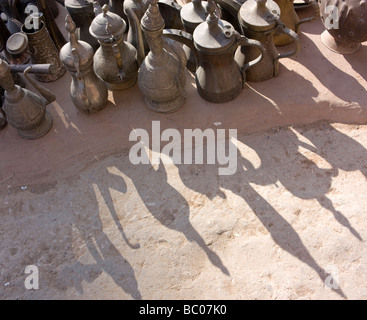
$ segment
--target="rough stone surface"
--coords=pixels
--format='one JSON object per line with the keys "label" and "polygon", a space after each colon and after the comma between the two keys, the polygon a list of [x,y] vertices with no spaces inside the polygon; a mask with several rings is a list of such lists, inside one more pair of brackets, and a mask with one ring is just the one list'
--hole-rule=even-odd
{"label": "rough stone surface", "polygon": [[[77,111],[68,94],[69,76],[45,85],[57,95],[57,101],[48,107],[54,118],[54,126],[50,133],[40,140],[28,141],[21,139],[10,125],[0,133],[0,299],[352,299],[367,299],[367,223],[365,217],[367,205],[367,104],[367,69],[364,62],[367,51],[366,43],[355,55],[343,56],[332,53],[320,43],[321,21],[302,25],[301,52],[294,58],[281,60],[280,77],[261,83],[250,83],[236,100],[226,104],[216,105],[205,102],[197,94],[193,77],[188,72],[187,103],[180,111],[167,115],[156,114],[147,109],[137,87],[121,92],[111,92],[109,106],[100,113],[88,116]],[[149,131],[153,120],[160,120],[162,129],[175,128],[181,131],[191,128],[237,129],[237,173],[229,176],[218,176],[219,165],[133,165],[129,160],[129,134],[133,128],[144,128]],[[26,265],[38,265],[40,280],[38,290],[27,290],[24,285]]]}

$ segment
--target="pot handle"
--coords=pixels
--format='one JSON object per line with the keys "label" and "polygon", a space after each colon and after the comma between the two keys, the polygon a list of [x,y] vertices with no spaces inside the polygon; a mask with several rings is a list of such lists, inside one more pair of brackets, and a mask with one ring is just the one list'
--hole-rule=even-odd
{"label": "pot handle", "polygon": [[278,60],[284,58],[290,57],[298,53],[298,52],[300,48],[300,40],[296,32],[286,27],[282,21],[278,19],[278,24],[276,28],[279,33],[283,33],[287,35],[292,38],[294,43],[295,43],[295,49],[291,51],[286,53],[280,54],[276,57],[274,61],[275,69],[274,76],[277,76],[279,71],[279,64],[275,63]]}
{"label": "pot handle", "polygon": [[262,59],[265,53],[265,49],[263,45],[260,41],[251,39],[249,39],[246,37],[242,35],[240,35],[237,40],[239,45],[242,46],[252,46],[257,47],[260,51],[260,55],[256,58],[249,62],[245,64],[241,67],[242,71],[243,72],[244,72],[250,67],[260,62]]}
{"label": "pot handle", "polygon": [[314,15],[308,18],[301,19],[295,26],[295,31],[298,35],[300,25],[304,23],[310,22],[320,17],[320,8],[316,0],[311,0],[309,2],[313,9],[314,13]]}
{"label": "pot handle", "polygon": [[106,27],[106,31],[107,33],[110,37],[109,42],[112,46],[113,51],[118,70],[118,75],[122,81],[125,77],[125,74],[123,70],[123,64],[121,52],[119,47],[117,43],[115,43],[115,38],[111,33],[110,29],[112,28],[111,24],[108,23]]}
{"label": "pot handle", "polygon": [[193,38],[191,34],[187,32],[177,29],[164,29],[163,32],[163,36],[164,36],[173,40],[175,40],[183,44],[188,46],[192,51],[194,54],[196,62],[196,68],[198,67],[199,63],[199,56],[197,50],[194,45]]}

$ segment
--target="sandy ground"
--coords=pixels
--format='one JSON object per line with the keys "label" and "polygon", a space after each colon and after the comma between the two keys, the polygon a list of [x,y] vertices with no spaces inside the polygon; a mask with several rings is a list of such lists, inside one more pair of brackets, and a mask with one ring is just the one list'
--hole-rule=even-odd
{"label": "sandy ground", "polygon": [[[366,44],[354,55],[345,57],[328,51],[320,42],[319,36],[323,28],[319,20],[302,26],[301,51],[297,56],[282,61],[280,77],[261,83],[250,83],[236,100],[222,105],[209,104],[198,96],[192,75],[187,74],[187,102],[181,110],[171,115],[155,114],[147,109],[136,85],[127,91],[110,93],[110,102],[104,111],[90,116],[79,113],[72,104],[68,92],[70,75],[44,86],[55,92],[58,100],[48,107],[54,119],[54,127],[44,138],[34,141],[22,140],[10,125],[0,133],[0,299],[367,299],[367,223],[365,217],[367,205],[367,111],[367,69],[364,63],[367,50]],[[237,129],[237,172],[229,176],[218,175],[219,165],[186,165],[162,164],[132,165],[129,159],[129,134],[133,128],[145,128],[149,133],[153,120],[160,121],[162,129],[175,128],[181,132],[187,128]],[[28,265],[37,266],[39,273],[39,289],[26,289]]]}

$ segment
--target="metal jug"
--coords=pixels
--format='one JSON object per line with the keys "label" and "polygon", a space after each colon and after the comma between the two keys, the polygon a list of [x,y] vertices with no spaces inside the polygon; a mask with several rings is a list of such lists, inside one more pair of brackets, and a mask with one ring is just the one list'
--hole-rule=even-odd
{"label": "metal jug", "polygon": [[37,89],[41,96],[19,86],[14,84],[10,68],[7,62],[0,59],[0,85],[5,91],[3,108],[6,114],[7,118],[9,124],[16,128],[21,137],[27,139],[37,139],[45,135],[52,128],[52,116],[46,111],[46,106],[55,100],[55,96],[51,92],[37,84],[33,79],[27,75],[31,68],[30,66],[24,71],[24,75],[29,82]]}
{"label": "metal jug", "polygon": [[[181,41],[190,47],[196,55],[197,59],[197,67],[195,75],[197,87],[200,96],[206,100],[215,103],[222,103],[230,101],[237,97],[240,93],[246,80],[245,75],[246,70],[260,62],[265,53],[262,44],[258,41],[252,40],[238,33],[229,22],[219,19],[215,14],[216,6],[213,1],[209,1],[207,8],[209,14],[206,21],[197,26],[192,36],[186,32],[174,30],[166,30],[165,35],[173,39]],[[256,57],[247,63],[242,65],[238,64],[234,57],[235,50],[243,46],[256,48],[258,52]]]}
{"label": "metal jug", "polygon": [[51,3],[55,3],[55,1],[53,0],[51,2],[48,0],[36,0],[37,2],[37,6],[42,13],[43,17],[43,22],[44,22],[52,40],[54,43],[58,51],[64,46],[67,42],[63,34],[60,30],[56,22],[51,10],[50,5]]}
{"label": "metal jug", "polygon": [[164,39],[162,33],[165,26],[164,21],[160,13],[158,5],[158,0],[150,0],[149,6],[141,21],[141,27],[145,34],[150,50],[140,67],[139,71],[138,84],[148,106],[153,111],[166,113],[175,111],[180,108],[186,101],[185,87],[186,79],[185,69],[186,63],[186,56],[180,44],[174,41],[168,39]]}
{"label": "metal jug", "polygon": [[[320,9],[318,4],[316,0],[310,0],[309,3],[312,7],[314,12],[313,16],[306,18],[300,20],[294,8],[294,0],[273,0],[278,4],[281,13],[280,16],[281,22],[282,20],[286,27],[294,31],[299,35],[299,29],[301,24],[314,21],[315,19],[319,18],[320,14]],[[277,47],[277,45],[288,45],[294,41],[288,36],[284,34],[280,33],[281,34],[274,34],[274,43]]]}
{"label": "metal jug", "polygon": [[46,27],[39,14],[35,13],[30,15],[34,21],[33,26],[39,26],[39,29],[28,29],[27,24],[23,24],[22,28],[22,32],[27,35],[28,40],[28,44],[31,55],[31,62],[34,64],[47,64],[47,63],[55,65],[56,71],[54,74],[36,74],[36,80],[43,82],[49,82],[54,81],[58,79],[64,75],[66,71],[61,62],[59,58],[59,52],[56,47],[50,36]]}
{"label": "metal jug", "polygon": [[76,26],[70,15],[66,15],[65,22],[66,29],[69,33],[70,42],[63,47],[60,52],[60,59],[72,77],[70,92],[73,103],[80,111],[87,112],[96,112],[102,110],[106,105],[108,97],[108,91],[104,82],[95,75],[93,68],[93,60],[94,52],[91,45],[83,41],[78,41],[78,38],[76,34]]}
{"label": "metal jug", "polygon": [[[246,36],[260,41],[266,48],[262,61],[246,71],[246,76],[249,81],[263,81],[278,75],[279,69],[279,59],[289,57],[295,55],[299,50],[299,38],[295,32],[287,28],[280,19],[280,10],[278,5],[272,0],[247,0],[241,7],[239,14],[239,21],[241,25],[242,33]],[[286,53],[280,54],[276,48],[273,39],[274,33],[284,33],[293,40],[295,47],[292,51]],[[236,52],[236,57],[237,61],[251,61],[259,52],[252,47],[243,47],[241,50]]]}
{"label": "metal jug", "polygon": [[99,44],[97,40],[90,35],[89,28],[95,16],[94,14],[93,3],[91,0],[65,0],[65,8],[78,28],[78,38],[81,40],[86,42],[90,44],[95,52],[99,48]]}
{"label": "metal jug", "polygon": [[137,57],[137,52],[134,46],[124,40],[123,37],[126,27],[126,23],[121,17],[116,14],[109,12],[108,5],[104,5],[102,9],[102,13],[98,14],[94,19],[89,29],[92,36],[96,38],[100,44],[100,48],[96,52],[94,58],[94,69],[96,74],[103,80],[104,80],[108,88],[112,90],[122,90],[130,87],[134,85],[137,79],[138,66]]}

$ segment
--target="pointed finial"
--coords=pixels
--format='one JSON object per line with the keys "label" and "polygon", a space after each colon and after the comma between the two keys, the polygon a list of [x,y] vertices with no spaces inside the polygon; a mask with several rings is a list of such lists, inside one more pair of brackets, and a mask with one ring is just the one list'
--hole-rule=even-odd
{"label": "pointed finial", "polygon": [[211,1],[208,1],[207,11],[209,14],[211,19],[215,19],[216,17],[215,13],[216,9],[216,5],[215,5],[214,1],[210,0]]}
{"label": "pointed finial", "polygon": [[149,31],[156,31],[164,28],[165,24],[164,19],[163,19],[159,10],[158,4],[159,0],[149,0],[149,5],[146,11],[141,20],[141,25],[144,30]]}
{"label": "pointed finial", "polygon": [[218,27],[218,23],[219,19],[216,15],[216,5],[213,0],[209,0],[208,3],[206,10],[208,14],[206,21],[207,21],[209,28],[213,33]]}
{"label": "pointed finial", "polygon": [[74,22],[69,14],[67,14],[65,18],[65,27],[69,35],[70,42],[72,46],[75,46],[78,40],[78,38],[76,34],[76,30],[77,30],[76,26]]}
{"label": "pointed finial", "polygon": [[104,6],[103,4],[102,10],[104,18],[106,16],[108,11],[109,11],[109,8],[107,4],[105,4]]}

